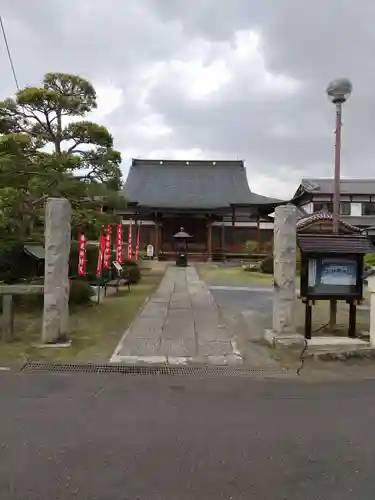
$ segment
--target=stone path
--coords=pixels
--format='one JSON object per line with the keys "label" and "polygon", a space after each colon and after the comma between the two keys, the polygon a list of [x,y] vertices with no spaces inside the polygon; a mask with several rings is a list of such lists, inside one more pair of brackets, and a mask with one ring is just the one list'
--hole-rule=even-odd
{"label": "stone path", "polygon": [[236,348],[236,344],[223,320],[211,293],[204,282],[200,280],[194,267],[180,268],[173,266],[169,266],[157,291],[145,305],[131,326],[125,333],[110,362],[136,363],[141,362],[179,364],[200,363],[219,364],[242,364],[242,358]]}

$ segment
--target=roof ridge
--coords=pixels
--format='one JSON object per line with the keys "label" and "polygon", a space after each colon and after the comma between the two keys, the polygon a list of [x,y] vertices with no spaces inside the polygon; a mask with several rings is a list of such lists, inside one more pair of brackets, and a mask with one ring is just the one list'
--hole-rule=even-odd
{"label": "roof ridge", "polygon": [[222,167],[231,168],[235,167],[240,168],[244,168],[244,161],[240,160],[175,160],[153,159],[134,159],[133,157],[131,166],[134,167],[142,166],[149,167],[153,166],[156,167],[161,166],[180,167],[184,166],[209,167]]}
{"label": "roof ridge", "polygon": [[[375,181],[375,176],[373,177],[359,177],[347,178],[349,177],[340,178],[340,182],[355,181],[366,181],[368,180]],[[302,180],[325,181],[327,180],[332,181],[334,180],[334,177],[303,177]]]}
{"label": "roof ridge", "polygon": [[[297,231],[303,229],[307,227],[315,222],[322,221],[333,221],[333,215],[329,212],[323,211],[319,211],[302,218],[297,221]],[[361,232],[360,228],[350,223],[345,221],[340,218],[339,220],[339,224],[344,227],[356,233]]]}

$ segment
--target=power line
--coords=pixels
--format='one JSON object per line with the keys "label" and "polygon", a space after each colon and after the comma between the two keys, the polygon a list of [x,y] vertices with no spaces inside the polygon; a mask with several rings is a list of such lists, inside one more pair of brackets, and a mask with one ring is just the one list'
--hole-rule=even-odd
{"label": "power line", "polygon": [[1,29],[3,36],[7,52],[11,68],[16,85],[17,89],[20,90],[17,77],[16,74],[15,69],[12,58],[8,42],[3,22],[1,15],[0,16],[0,23]]}

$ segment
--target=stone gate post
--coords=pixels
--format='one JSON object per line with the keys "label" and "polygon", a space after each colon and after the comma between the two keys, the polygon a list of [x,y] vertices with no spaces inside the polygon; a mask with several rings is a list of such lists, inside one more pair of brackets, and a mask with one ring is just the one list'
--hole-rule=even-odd
{"label": "stone gate post", "polygon": [[42,339],[42,343],[56,343],[66,340],[68,331],[69,307],[69,260],[71,241],[71,207],[69,201],[63,198],[49,198],[46,203],[45,214],[45,270],[44,293],[44,305]]}

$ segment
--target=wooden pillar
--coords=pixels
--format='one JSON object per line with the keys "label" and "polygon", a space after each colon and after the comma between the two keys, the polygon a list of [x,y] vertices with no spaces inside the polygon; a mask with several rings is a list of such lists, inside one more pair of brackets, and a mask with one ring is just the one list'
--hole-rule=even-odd
{"label": "wooden pillar", "polygon": [[208,261],[212,261],[212,219],[210,215],[207,222],[207,243],[208,257]]}
{"label": "wooden pillar", "polygon": [[154,254],[156,259],[160,258],[159,257],[160,246],[159,237],[159,218],[157,212],[154,216],[155,221],[154,232]]}
{"label": "wooden pillar", "polygon": [[136,212],[135,221],[135,225],[134,244],[133,244],[135,259],[139,261],[141,248],[140,235],[140,214]]}
{"label": "wooden pillar", "polygon": [[[232,225],[231,234],[232,246],[236,245],[235,244],[235,221],[236,215],[235,206],[232,206]],[[234,250],[232,247],[232,251]]]}
{"label": "wooden pillar", "polygon": [[225,225],[224,216],[222,217],[221,230],[221,251],[223,260],[225,260],[225,250],[226,252],[225,245]]}
{"label": "wooden pillar", "polygon": [[349,327],[348,334],[349,338],[355,338],[356,336],[356,305],[354,302],[350,302],[349,309]]}
{"label": "wooden pillar", "polygon": [[307,300],[305,302],[305,335],[304,333],[305,339],[311,339],[312,329],[312,306],[311,301]]}
{"label": "wooden pillar", "polygon": [[260,217],[258,213],[257,218],[257,252],[260,253],[261,240],[260,223]]}
{"label": "wooden pillar", "polygon": [[159,252],[163,252],[163,220],[161,215],[160,214],[158,229],[158,236],[159,248]]}

